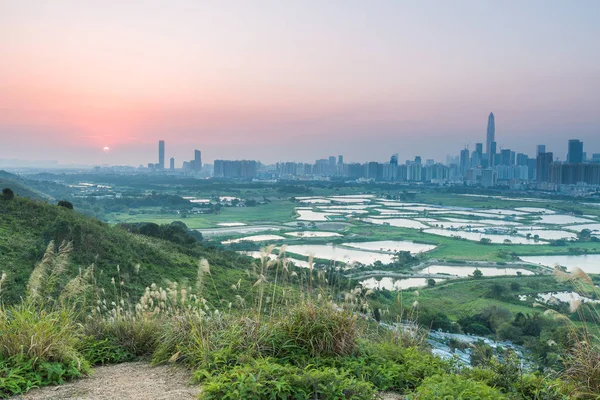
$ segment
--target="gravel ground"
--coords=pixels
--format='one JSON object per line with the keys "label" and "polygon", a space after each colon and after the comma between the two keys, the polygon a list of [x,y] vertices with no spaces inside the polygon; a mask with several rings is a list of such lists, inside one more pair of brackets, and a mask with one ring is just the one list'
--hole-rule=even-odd
{"label": "gravel ground", "polygon": [[189,386],[190,376],[189,372],[171,367],[165,366],[154,367],[142,362],[134,362],[95,368],[93,374],[89,377],[69,382],[64,385],[34,389],[22,396],[15,397],[12,399],[35,400],[81,399],[100,400],[126,399],[139,400],[196,399],[200,390],[199,386]]}

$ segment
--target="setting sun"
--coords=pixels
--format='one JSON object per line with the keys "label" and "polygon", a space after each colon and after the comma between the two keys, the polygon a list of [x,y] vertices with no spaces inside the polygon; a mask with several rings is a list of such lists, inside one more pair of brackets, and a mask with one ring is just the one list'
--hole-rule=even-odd
{"label": "setting sun", "polygon": [[103,150],[106,154],[107,153],[110,151],[110,147],[106,146],[104,148],[103,146]]}

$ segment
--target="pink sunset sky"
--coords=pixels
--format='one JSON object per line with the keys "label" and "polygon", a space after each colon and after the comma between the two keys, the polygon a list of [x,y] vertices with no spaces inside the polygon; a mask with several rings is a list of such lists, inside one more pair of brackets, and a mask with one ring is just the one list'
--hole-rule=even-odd
{"label": "pink sunset sky", "polygon": [[580,138],[588,155],[600,152],[600,2],[540,0],[522,1],[357,1],[275,1],[204,1],[200,0],[58,1],[0,0],[0,159],[57,160],[62,163],[135,165],[155,161],[158,139],[166,140],[167,157],[176,157],[178,167],[196,148],[202,150],[205,163],[217,159],[256,159],[267,163],[279,161],[308,161],[342,153],[348,161],[384,160],[397,151],[402,161],[417,155],[438,160],[484,140],[489,111],[496,115],[496,137],[500,146],[533,155],[535,144],[544,144],[559,157],[565,156],[568,138]]}

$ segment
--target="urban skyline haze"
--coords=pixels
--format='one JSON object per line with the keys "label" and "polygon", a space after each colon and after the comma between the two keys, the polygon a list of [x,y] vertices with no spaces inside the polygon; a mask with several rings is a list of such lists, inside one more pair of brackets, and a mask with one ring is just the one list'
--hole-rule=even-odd
{"label": "urban skyline haze", "polygon": [[47,2],[28,0],[0,3],[0,159],[57,160],[62,163],[139,165],[147,162],[159,139],[167,141],[166,159],[189,160],[197,147],[208,164],[215,159],[254,159],[269,163],[280,161],[309,161],[335,154],[354,161],[386,160],[395,152],[401,161],[418,155],[443,161],[448,153],[456,155],[468,144],[471,151],[486,138],[485,116],[494,111],[497,146],[533,155],[537,144],[544,144],[555,156],[565,160],[568,139],[581,139],[589,152],[600,152],[600,49],[596,43],[600,33],[600,3],[595,1],[505,1],[496,3],[472,1],[376,2],[348,1],[343,3],[262,1],[258,2],[133,1]]}

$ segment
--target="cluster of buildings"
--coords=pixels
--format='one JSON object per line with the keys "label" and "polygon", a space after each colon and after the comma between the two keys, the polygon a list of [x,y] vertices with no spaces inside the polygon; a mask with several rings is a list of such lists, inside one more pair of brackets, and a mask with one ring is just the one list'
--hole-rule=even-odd
{"label": "cluster of buildings", "polygon": [[[569,140],[567,160],[563,162],[554,159],[553,153],[546,151],[546,145],[538,145],[534,157],[505,148],[499,147],[496,140],[495,121],[494,113],[489,113],[485,143],[476,143],[474,150],[463,149],[458,156],[448,156],[445,163],[436,162],[432,159],[423,160],[418,156],[399,164],[398,154],[393,154],[388,162],[345,163],[342,155],[319,159],[313,163],[291,162],[281,162],[271,165],[265,165],[253,160],[215,160],[213,165],[202,165],[200,150],[195,150],[193,160],[183,162],[181,172],[211,174],[214,178],[237,179],[313,179],[324,180],[337,179],[375,181],[479,185],[485,187],[500,185],[506,185],[517,188],[526,185],[544,189],[555,190],[562,185],[587,185],[600,186],[600,154],[594,154],[589,160],[583,150],[583,142],[576,139]],[[165,142],[161,140],[159,144],[158,164],[149,163],[147,168],[160,171],[165,170]],[[175,160],[171,157],[169,170],[175,171]]]}
{"label": "cluster of buildings", "polygon": [[[150,170],[159,171],[163,171],[167,170],[165,164],[165,141],[160,139],[158,146],[158,163],[148,163],[146,167]],[[202,171],[202,167],[201,150],[194,150],[194,159],[188,161],[184,161],[182,166],[182,170],[192,172],[198,172]],[[175,158],[171,157],[169,161],[169,171],[175,171]]]}

